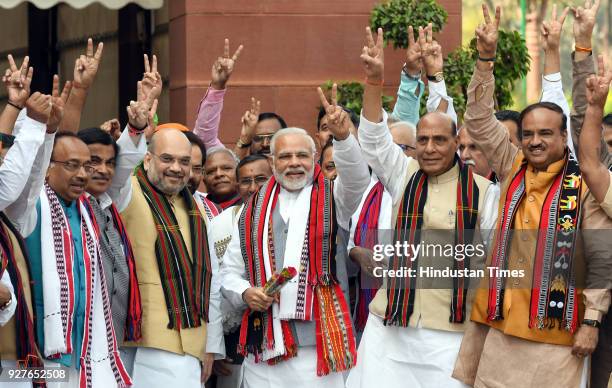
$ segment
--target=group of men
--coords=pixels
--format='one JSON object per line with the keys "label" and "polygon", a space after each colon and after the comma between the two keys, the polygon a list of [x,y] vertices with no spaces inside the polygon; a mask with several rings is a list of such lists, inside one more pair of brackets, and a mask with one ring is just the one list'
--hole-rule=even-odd
{"label": "group of men", "polygon": [[[199,106],[193,130],[179,123],[154,124],[162,82],[155,57],[144,56],[145,72],[136,86],[137,98],[126,107],[129,120],[122,132],[116,121],[80,130],[80,115],[96,76],[104,47],[89,40],[86,52],[77,59],[73,78],[61,89],[56,75],[51,96],[29,90],[33,72],[26,57],[19,68],[11,56],[3,78],[9,101],[0,116],[0,349],[3,385],[65,387],[166,387],[270,388],[287,387],[547,387],[606,387],[612,371],[612,319],[606,319],[612,285],[612,155],[610,115],[603,117],[612,74],[599,56],[596,74],[591,42],[599,1],[589,1],[574,10],[572,111],[564,97],[560,73],[559,39],[569,8],[542,25],[545,57],[542,100],[519,111],[495,111],[494,63],[507,54],[497,52],[500,9],[492,19],[483,5],[484,22],[476,29],[478,57],[470,84],[465,114],[460,124],[444,82],[442,50],[429,25],[409,30],[409,42],[394,111],[387,113],[382,106],[384,62],[383,30],[378,29],[376,39],[369,28],[360,58],[366,74],[361,115],[338,105],[336,84],[328,97],[319,89],[321,104],[314,139],[302,128],[289,127],[278,113],[261,113],[261,103],[254,99],[242,118],[240,136],[233,151],[221,144],[218,135],[226,88],[243,47],[230,56],[229,40],[211,70],[211,83]],[[10,381],[8,370],[43,367],[63,374],[28,375]],[[295,274],[271,292],[270,281],[294,270]],[[427,78],[427,113],[420,118],[420,102],[426,87],[422,79]],[[451,255],[426,249],[428,245],[451,246]],[[413,249],[385,249],[405,245]]]}

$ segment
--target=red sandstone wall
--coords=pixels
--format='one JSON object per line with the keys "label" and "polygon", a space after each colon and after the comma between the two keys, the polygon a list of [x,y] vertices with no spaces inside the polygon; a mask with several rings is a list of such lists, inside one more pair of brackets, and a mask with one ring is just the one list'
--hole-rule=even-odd
{"label": "red sandstone wall", "polygon": [[[240,129],[240,118],[248,106],[251,95],[262,101],[262,111],[274,111],[283,116],[289,125],[301,127],[311,131],[315,130],[318,101],[316,86],[329,79],[340,80],[362,80],[364,75],[359,58],[371,9],[377,1],[371,0],[170,0],[170,119],[193,126],[198,105],[210,81],[210,68],[215,58],[222,54],[224,37],[230,38],[232,53],[240,42],[245,48],[228,86],[221,123],[220,138],[225,143],[235,143]],[[457,0],[438,0],[449,13],[448,23],[439,38],[446,54],[461,43],[461,2]],[[399,82],[399,73],[404,61],[404,52],[388,47],[385,53],[387,94],[394,96]]]}

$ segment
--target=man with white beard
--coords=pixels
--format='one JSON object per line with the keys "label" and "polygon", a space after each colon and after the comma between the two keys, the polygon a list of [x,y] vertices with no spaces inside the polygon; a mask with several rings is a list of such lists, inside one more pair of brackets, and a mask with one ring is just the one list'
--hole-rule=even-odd
{"label": "man with white beard", "polygon": [[[330,128],[334,137],[334,158],[338,174],[334,182],[325,179],[320,168],[315,162],[315,143],[302,128],[289,128],[278,131],[271,141],[273,176],[246,204],[225,255],[221,268],[222,292],[237,307],[247,305],[242,322],[239,348],[246,357],[244,363],[244,388],[309,387],[344,387],[342,372],[351,368],[356,360],[355,339],[346,301],[336,278],[334,257],[337,226],[347,229],[349,217],[356,209],[369,180],[368,168],[362,158],[357,140],[348,130],[348,116],[336,103],[336,87],[332,91],[332,105],[319,93],[329,118]],[[285,267],[295,267],[299,273],[274,296],[267,295],[262,288],[270,277]]]}

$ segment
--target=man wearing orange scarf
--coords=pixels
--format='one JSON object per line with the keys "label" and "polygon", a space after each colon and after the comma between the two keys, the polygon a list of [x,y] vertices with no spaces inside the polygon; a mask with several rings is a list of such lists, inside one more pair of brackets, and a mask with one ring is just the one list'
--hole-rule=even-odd
{"label": "man wearing orange scarf", "polygon": [[[522,150],[510,143],[507,131],[494,117],[494,82],[493,71],[496,55],[500,9],[496,10],[495,20],[491,20],[487,7],[483,6],[485,21],[476,31],[479,56],[469,88],[465,124],[469,134],[484,152],[494,172],[499,176],[501,187],[499,214],[492,251],[486,265],[494,269],[488,272],[475,297],[471,318],[473,322],[465,333],[453,376],[476,387],[497,387],[586,386],[585,359],[594,349],[597,343],[598,326],[610,303],[609,292],[598,283],[596,270],[610,260],[610,247],[601,234],[608,233],[612,223],[590,193],[574,156],[567,148],[567,118],[556,104],[540,103],[529,106],[521,113],[519,131]],[[505,276],[500,270],[513,271]]]}

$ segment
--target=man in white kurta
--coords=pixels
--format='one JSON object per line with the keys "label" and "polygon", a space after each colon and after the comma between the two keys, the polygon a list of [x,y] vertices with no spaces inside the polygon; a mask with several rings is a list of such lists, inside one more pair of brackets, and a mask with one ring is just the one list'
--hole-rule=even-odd
{"label": "man in white kurta", "polygon": [[[300,226],[314,209],[310,209],[309,203],[315,152],[314,141],[302,130],[290,128],[279,131],[276,135],[271,146],[275,168],[273,173],[280,184],[280,189],[275,214],[268,214],[268,218],[274,218],[275,229],[282,224],[281,229],[273,231],[276,260],[279,261],[279,251],[284,251],[283,265],[277,265],[277,270],[299,259],[304,239],[304,232],[299,233]],[[297,340],[297,356],[270,366],[265,360],[257,362],[251,353],[247,356],[244,363],[244,388],[309,387],[344,387],[342,374],[333,372],[323,376],[317,376],[317,354],[315,336],[315,325],[313,321],[289,319],[295,329]],[[356,138],[349,134],[347,130],[344,136],[337,136],[340,140],[334,139],[334,158],[338,174],[333,187],[336,217],[339,226],[348,230],[348,220],[357,208],[361,195],[368,185],[369,177],[367,166],[362,158]],[[248,305],[253,311],[266,311],[272,306],[274,320],[278,319],[278,312],[283,310],[285,301],[290,301],[291,296],[286,293],[290,284],[280,291],[280,305],[271,298],[259,297],[258,292],[247,279],[247,269],[243,260],[240,241],[240,229],[236,226],[224,258],[221,271],[222,281],[222,292],[236,305]],[[279,167],[287,158],[291,158],[292,167],[286,168]],[[287,349],[280,349],[279,354],[284,354]],[[274,351],[279,351],[277,344]],[[299,165],[305,166],[302,170]]]}
{"label": "man in white kurta", "polygon": [[[495,221],[498,192],[486,179],[470,173],[456,160],[456,126],[451,116],[435,112],[426,114],[417,125],[417,160],[406,156],[398,145],[394,144],[387,125],[387,113],[383,111],[381,102],[384,67],[380,29],[377,43],[370,39],[360,58],[364,61],[367,79],[359,131],[359,141],[367,162],[391,196],[393,205],[391,229],[399,222],[398,213],[404,214],[404,220],[418,219],[417,226],[407,230],[420,229],[420,237],[415,244],[439,241],[435,230],[451,231],[443,237],[453,236],[459,212],[457,196],[460,178],[473,175],[472,190],[478,189],[478,200],[469,207],[478,211],[474,229],[491,230]],[[466,314],[461,317],[451,314],[453,287],[430,286],[421,288],[425,279],[416,278],[416,288],[411,281],[409,312],[403,314],[387,307],[391,296],[398,293],[387,295],[387,284],[391,279],[383,276],[383,283],[369,307],[370,313],[359,347],[357,366],[350,372],[346,386],[350,388],[362,388],[379,386],[392,387],[458,386],[451,376],[461,341]],[[453,268],[454,259],[417,253],[418,267],[429,265],[438,268]],[[417,191],[408,186],[414,176],[420,176],[413,187],[423,187],[419,193],[426,193],[424,200],[415,200],[413,214],[403,207],[412,204]],[[374,272],[371,266],[362,269],[381,277],[384,260]],[[472,257],[469,269],[483,261],[484,257]],[[469,298],[460,306],[469,312]],[[487,241],[489,236],[482,236],[482,240]],[[406,205],[402,201],[406,195]]]}

